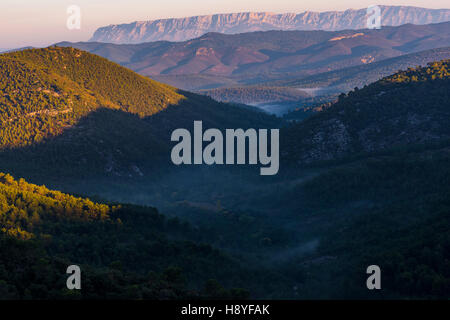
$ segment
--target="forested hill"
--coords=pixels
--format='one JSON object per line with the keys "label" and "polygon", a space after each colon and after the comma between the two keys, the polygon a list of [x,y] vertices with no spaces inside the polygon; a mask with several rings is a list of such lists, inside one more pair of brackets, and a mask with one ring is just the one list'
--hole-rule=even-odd
{"label": "forested hill", "polygon": [[[450,283],[449,264],[450,242],[449,205],[450,157],[450,60],[431,63],[427,66],[398,72],[368,86],[339,97],[339,101],[326,107],[320,112],[282,132],[282,157],[286,162],[281,168],[293,176],[291,169],[317,173],[311,179],[299,182],[297,186],[280,197],[279,205],[289,205],[299,221],[309,221],[308,230],[312,224],[329,227],[316,235],[321,239],[317,252],[302,262],[311,265],[303,289],[311,286],[328,297],[351,298],[375,297],[367,290],[365,274],[367,266],[375,264],[381,267],[383,283],[379,298],[448,298]],[[300,258],[294,265],[298,267],[302,263]],[[328,275],[318,280],[322,273]]]}
{"label": "forested hill", "polygon": [[399,71],[407,69],[409,67],[426,66],[428,62],[444,60],[450,58],[450,47],[445,47],[412,53],[367,64],[337,70],[323,73],[302,78],[278,81],[266,84],[269,86],[275,86],[301,88],[308,88],[327,87],[335,92],[346,92],[351,90],[356,87],[361,87],[372,83]]}
{"label": "forested hill", "polygon": [[[239,284],[237,280],[245,271],[235,261],[211,246],[198,242],[191,226],[176,219],[168,219],[158,213],[156,209],[126,205],[113,205],[94,202],[88,199],[76,197],[29,183],[22,179],[16,180],[8,174],[0,173],[0,299],[62,299],[75,298],[144,299],[212,298],[247,298],[247,290],[237,289],[225,290],[215,279],[224,279],[227,284]],[[66,268],[74,263],[82,268],[83,290],[69,291],[66,286]]]}
{"label": "forested hill", "polygon": [[53,48],[27,50],[6,54],[0,56],[0,97],[1,147],[20,146],[39,141],[45,137],[57,135],[65,128],[72,126],[82,117],[99,108],[107,108],[137,114],[142,117],[151,115],[166,108],[171,104],[176,104],[185,97],[177,93],[175,89],[140,76],[131,71],[97,56],[71,48]]}
{"label": "forested hill", "polygon": [[325,110],[313,116],[302,123],[293,126],[285,131],[282,149],[282,157],[293,161],[298,164],[343,158],[360,153],[371,153],[414,144],[441,143],[450,139],[450,66],[450,59],[437,62],[429,63],[427,67],[411,68],[387,77],[361,89],[356,88],[347,94],[342,94],[336,102]]}
{"label": "forested hill", "polygon": [[[41,173],[46,177],[53,175],[88,174],[123,176],[139,176],[147,174],[145,167],[155,166],[157,161],[170,161],[170,130],[182,127],[191,128],[194,120],[203,120],[205,127],[246,127],[271,126],[277,123],[274,118],[251,110],[216,102],[209,98],[189,93],[183,93],[172,87],[156,82],[98,56],[72,48],[49,47],[44,49],[34,49],[0,55],[0,163],[5,171],[29,178],[28,172]],[[19,171],[19,167],[27,171]],[[32,169],[31,165],[39,166]]]}

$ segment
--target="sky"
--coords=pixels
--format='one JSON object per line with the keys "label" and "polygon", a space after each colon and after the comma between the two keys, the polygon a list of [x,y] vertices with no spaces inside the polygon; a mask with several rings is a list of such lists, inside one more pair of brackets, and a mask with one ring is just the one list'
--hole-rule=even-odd
{"label": "sky", "polygon": [[[153,0],[0,0],[0,49],[34,46],[38,47],[45,46],[62,41],[87,41],[98,27],[113,24],[127,23],[137,21],[211,14],[218,13],[245,12],[251,11],[258,12],[265,11],[277,13],[312,11],[327,11],[365,8],[372,4],[385,5],[406,5],[430,8],[450,8],[450,0],[391,0],[387,1],[379,0],[315,0],[311,1],[295,0],[166,0],[159,1]],[[81,24],[80,29],[68,30],[67,25],[67,20],[69,16],[66,9],[71,5],[77,5],[81,10]]]}

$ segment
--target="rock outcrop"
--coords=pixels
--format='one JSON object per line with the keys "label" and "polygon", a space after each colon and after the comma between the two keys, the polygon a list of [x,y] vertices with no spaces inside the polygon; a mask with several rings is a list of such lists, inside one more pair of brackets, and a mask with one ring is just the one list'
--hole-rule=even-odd
{"label": "rock outcrop", "polygon": [[[183,41],[199,37],[208,32],[215,32],[231,34],[256,31],[279,30],[323,30],[332,31],[348,29],[361,29],[366,28],[367,19],[366,8],[355,10],[320,12],[314,12],[308,11],[297,14],[293,13],[279,14],[264,12],[256,13],[252,12],[227,14],[220,14],[182,18],[135,22],[128,24],[111,25],[99,28],[89,41],[114,43],[118,44],[150,42],[163,40],[172,41]],[[450,9],[430,9],[406,6],[381,6],[381,22],[383,26],[396,26],[404,24],[426,24],[450,21]]]}

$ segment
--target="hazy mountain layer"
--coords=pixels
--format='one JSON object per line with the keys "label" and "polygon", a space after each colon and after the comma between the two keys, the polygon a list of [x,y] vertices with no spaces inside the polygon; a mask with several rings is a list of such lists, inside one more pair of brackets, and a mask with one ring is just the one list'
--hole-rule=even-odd
{"label": "hazy mountain layer", "polygon": [[446,48],[438,48],[400,56],[358,66],[350,67],[305,77],[295,78],[295,74],[289,74],[289,79],[263,83],[259,85],[254,85],[226,88],[220,88],[208,90],[201,90],[200,93],[210,96],[216,100],[221,101],[252,104],[257,103],[296,103],[298,107],[312,103],[316,104],[321,101],[330,97],[334,98],[337,94],[350,91],[356,87],[360,88],[392,74],[400,70],[406,70],[407,68],[419,66],[426,66],[429,61],[441,60],[450,58],[450,47]]}
{"label": "hazy mountain layer", "polygon": [[119,63],[143,75],[190,90],[208,89],[239,84],[255,84],[270,80],[285,79],[294,76],[298,78],[353,66],[367,64],[410,53],[441,47],[450,46],[450,22],[426,25],[405,25],[397,27],[386,27],[380,30],[339,31],[335,32],[323,31],[274,31],[245,33],[234,35],[211,33],[187,42],[158,42],[133,45],[119,45],[99,43],[61,43],[60,46],[71,46],[97,54]]}

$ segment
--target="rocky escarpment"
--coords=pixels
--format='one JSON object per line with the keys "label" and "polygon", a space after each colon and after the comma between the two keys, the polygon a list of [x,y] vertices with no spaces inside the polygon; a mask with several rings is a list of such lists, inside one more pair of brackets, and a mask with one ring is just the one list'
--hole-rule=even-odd
{"label": "rocky escarpment", "polygon": [[[361,29],[366,27],[367,19],[366,8],[356,10],[317,12],[306,11],[298,14],[293,13],[277,14],[264,12],[258,13],[249,12],[245,13],[219,14],[184,18],[134,22],[129,24],[112,25],[99,28],[94,34],[90,41],[116,43],[139,43],[163,40],[172,41],[183,41],[195,38],[209,32],[217,32],[231,34],[256,31],[279,30],[325,30],[332,31],[348,29]],[[383,26],[396,26],[409,23],[416,24],[426,24],[450,21],[450,9],[431,9],[403,6],[381,6],[381,21]]]}

